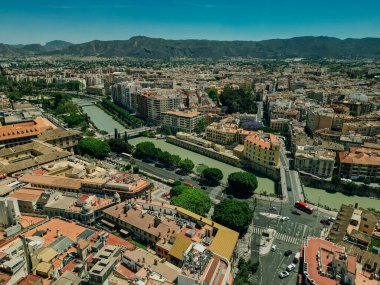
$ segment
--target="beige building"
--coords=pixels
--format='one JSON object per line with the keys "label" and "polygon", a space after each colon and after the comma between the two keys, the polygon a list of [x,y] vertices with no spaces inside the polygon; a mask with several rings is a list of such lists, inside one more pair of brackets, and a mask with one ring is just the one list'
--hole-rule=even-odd
{"label": "beige building", "polygon": [[175,90],[154,88],[150,89],[146,88],[139,91],[137,97],[137,111],[140,116],[152,122],[156,123],[160,122],[162,112],[178,109],[180,108],[182,101],[180,94]]}
{"label": "beige building", "polygon": [[38,140],[40,140],[56,146],[73,153],[74,149],[77,145],[82,136],[80,131],[72,130],[66,130],[59,128],[55,129],[53,129],[44,131],[43,133],[38,136]]}
{"label": "beige building", "polygon": [[313,146],[298,146],[295,155],[295,168],[301,171],[306,172],[311,174],[322,178],[326,178],[331,177],[333,172],[335,160],[336,155],[335,152],[329,151],[323,149],[319,149]]}
{"label": "beige building", "polygon": [[194,132],[195,129],[198,123],[205,116],[199,112],[190,110],[182,111],[174,110],[176,111],[169,111],[161,113],[161,126],[170,128],[175,131],[178,131],[190,133]]}
{"label": "beige building", "polygon": [[331,129],[333,120],[333,116],[334,114],[333,109],[323,108],[314,108],[310,110],[309,111],[307,116],[306,127],[309,131],[313,133],[315,131],[321,129]]}
{"label": "beige building", "polygon": [[289,119],[279,118],[277,119],[271,119],[270,122],[270,126],[273,130],[277,132],[286,133],[288,132],[289,124],[290,120]]}
{"label": "beige building", "polygon": [[236,143],[243,143],[244,139],[250,134],[250,132],[238,127],[237,122],[232,118],[227,118],[218,122],[211,123],[206,129],[206,139],[213,142],[224,145],[228,145]]}
{"label": "beige building", "polygon": [[277,137],[273,134],[259,131],[260,132],[253,132],[249,135],[248,135],[244,141],[244,148],[243,153],[244,157],[253,163],[256,163],[268,167],[277,167],[279,163],[280,144]]}
{"label": "beige building", "polygon": [[364,148],[351,148],[350,151],[345,151],[339,152],[339,171],[340,175],[344,178],[355,180],[362,179],[366,178],[375,181],[379,181],[380,177],[380,151]]}
{"label": "beige building", "polygon": [[374,136],[380,134],[380,122],[376,121],[361,121],[363,122],[358,122],[344,123],[342,128],[342,132],[348,132],[352,131],[365,136]]}

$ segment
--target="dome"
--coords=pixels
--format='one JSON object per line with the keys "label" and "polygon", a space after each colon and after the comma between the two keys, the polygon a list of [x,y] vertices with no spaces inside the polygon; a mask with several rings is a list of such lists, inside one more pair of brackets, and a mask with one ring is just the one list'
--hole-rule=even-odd
{"label": "dome", "polygon": [[114,201],[119,202],[121,201],[120,196],[118,192],[116,192],[113,197]]}
{"label": "dome", "polygon": [[82,212],[90,212],[92,209],[91,204],[87,203],[85,204],[84,204],[82,208]]}

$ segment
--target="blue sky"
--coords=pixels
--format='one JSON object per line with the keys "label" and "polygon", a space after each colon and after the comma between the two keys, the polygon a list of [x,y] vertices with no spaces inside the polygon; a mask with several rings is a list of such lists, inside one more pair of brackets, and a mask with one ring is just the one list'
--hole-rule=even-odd
{"label": "blue sky", "polygon": [[380,1],[376,0],[233,0],[121,0],[67,0],[63,1],[47,0],[30,0],[8,1],[4,0],[0,5],[0,42],[12,44],[21,43],[44,43],[51,40],[58,39],[79,43],[94,40],[128,39],[132,36],[139,35],[172,39],[258,40],[276,38],[285,38],[308,35],[318,36],[322,35],[344,38],[380,37]]}

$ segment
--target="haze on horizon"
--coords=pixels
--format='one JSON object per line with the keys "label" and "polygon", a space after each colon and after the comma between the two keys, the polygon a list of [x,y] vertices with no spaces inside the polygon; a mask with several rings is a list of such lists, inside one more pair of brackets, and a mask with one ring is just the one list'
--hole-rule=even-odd
{"label": "haze on horizon", "polygon": [[8,44],[24,44],[37,43],[44,44],[49,41],[57,39],[77,43],[87,42],[93,40],[123,40],[139,35],[169,39],[249,40],[258,40],[278,38],[289,38],[299,36],[326,36],[346,38],[380,37],[380,2],[369,0],[356,1],[352,0],[309,0],[306,5],[304,0],[296,0],[284,1],[277,0],[261,1],[237,0],[233,1],[223,0],[144,0],[138,1],[122,0],[69,0],[58,3],[46,0],[39,0],[33,1],[22,0],[3,3],[0,7],[0,42]]}

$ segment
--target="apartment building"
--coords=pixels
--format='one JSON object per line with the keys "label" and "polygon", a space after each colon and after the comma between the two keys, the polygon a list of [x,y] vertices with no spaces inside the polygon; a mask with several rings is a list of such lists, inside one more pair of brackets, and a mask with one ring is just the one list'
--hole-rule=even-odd
{"label": "apartment building", "polygon": [[256,132],[252,132],[245,138],[244,142],[244,146],[243,153],[244,157],[252,163],[256,163],[268,167],[277,167],[279,163],[280,145],[279,141],[276,135],[269,133],[265,133],[261,131]]}
{"label": "apartment building", "polygon": [[137,99],[137,111],[140,116],[146,119],[150,122],[155,123],[159,123],[161,120],[161,114],[167,111],[178,109],[181,107],[182,101],[181,95],[175,90],[154,88],[155,89],[142,89],[138,92]]}
{"label": "apartment building", "polygon": [[359,122],[348,122],[343,124],[342,128],[342,132],[350,132],[350,131],[366,136],[375,136],[379,134],[380,134],[380,122],[378,121],[361,121]]}
{"label": "apartment building", "polygon": [[340,174],[343,178],[355,180],[368,178],[373,181],[380,181],[380,151],[366,148],[352,148],[348,151],[339,152],[338,159],[338,165]]}
{"label": "apartment building", "polygon": [[140,84],[136,82],[122,82],[116,84],[112,86],[111,93],[112,98],[114,102],[124,107],[130,111],[135,112],[136,112],[137,108],[137,92],[142,88]]}
{"label": "apartment building", "polygon": [[319,147],[305,145],[307,146],[298,146],[295,155],[295,159],[294,163],[295,165],[295,169],[323,178],[327,178],[332,176],[333,172],[336,154],[334,152],[318,148]]}
{"label": "apartment building", "polygon": [[244,140],[251,132],[238,127],[238,121],[231,117],[228,118],[224,119],[219,122],[213,122],[207,127],[205,131],[206,135],[206,139],[213,142],[224,145],[230,145],[236,143],[242,144]]}
{"label": "apartment building", "polygon": [[347,252],[344,248],[324,239],[316,238],[306,238],[305,244],[302,248],[303,264],[303,284],[312,285],[328,285],[345,284],[349,285],[360,284],[354,280],[356,280],[356,257],[352,255],[347,254]]}
{"label": "apartment building", "polygon": [[146,200],[130,200],[110,207],[104,210],[104,219],[106,219],[106,225],[123,230],[124,234],[132,234],[137,238],[149,244],[154,247],[157,255],[178,266],[183,266],[182,253],[186,251],[193,242],[202,243],[205,248],[229,261],[233,258],[239,234],[234,231],[180,207],[168,204]]}
{"label": "apartment building", "polygon": [[324,108],[316,107],[318,108],[311,108],[307,114],[306,127],[311,133],[313,133],[317,130],[322,129],[331,129],[333,118],[333,114],[334,114],[332,109]]}
{"label": "apartment building", "polygon": [[189,110],[182,111],[176,110],[172,111],[168,111],[161,114],[161,126],[169,128],[174,131],[178,132],[177,131],[190,133],[194,132],[195,129],[199,121],[204,118],[204,115],[197,111]]}
{"label": "apartment building", "polygon": [[288,133],[289,125],[290,121],[289,119],[279,118],[277,119],[270,119],[270,126],[274,131],[284,133]]}

